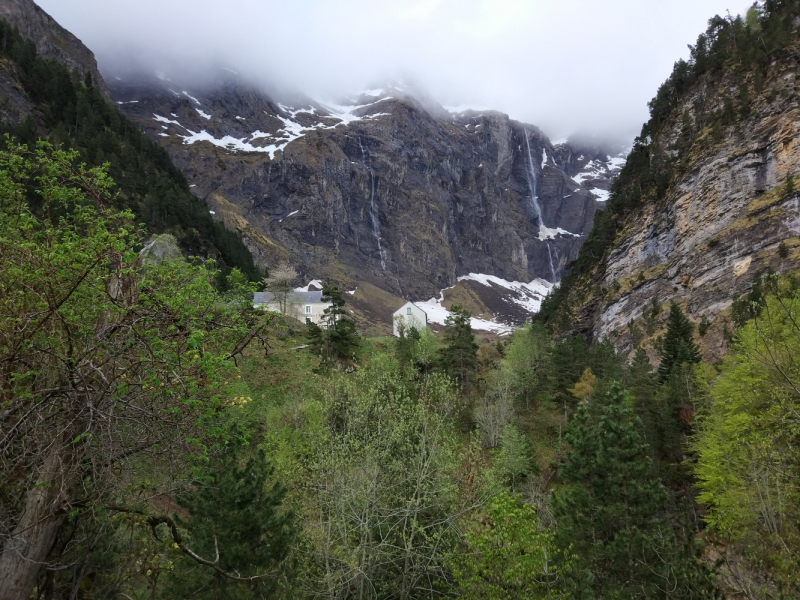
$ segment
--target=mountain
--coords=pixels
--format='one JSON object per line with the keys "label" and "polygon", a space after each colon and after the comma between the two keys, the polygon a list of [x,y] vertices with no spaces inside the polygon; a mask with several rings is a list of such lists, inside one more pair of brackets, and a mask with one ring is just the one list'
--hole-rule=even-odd
{"label": "mountain", "polygon": [[[537,128],[494,111],[445,109],[421,91],[396,82],[333,101],[315,101],[300,94],[268,93],[227,69],[209,72],[202,82],[123,72],[102,78],[90,50],[29,0],[3,2],[0,13],[33,43],[20,42],[0,60],[0,90],[8,100],[0,108],[4,129],[30,142],[42,135],[77,149],[90,164],[110,163],[121,205],[132,209],[152,233],[174,232],[185,253],[219,257],[225,267],[238,266],[252,277],[282,261],[291,261],[306,279],[322,278],[354,291],[351,308],[367,331],[384,332],[394,305],[404,298],[428,303],[432,316],[458,301],[475,313],[475,327],[501,333],[530,317],[578,251],[624,160],[621,149],[572,140],[554,144]],[[136,127],[158,145],[146,145]],[[34,50],[36,67],[26,66]],[[147,154],[148,167],[135,157]],[[106,105],[110,95],[117,109]]]}
{"label": "mountain", "polygon": [[108,163],[108,171],[117,185],[114,191],[117,207],[131,210],[149,233],[171,233],[177,238],[185,254],[218,259],[223,274],[235,266],[252,279],[259,279],[261,275],[239,237],[211,218],[204,202],[193,195],[183,175],[171,162],[165,150],[149,140],[132,121],[124,117],[108,98],[108,89],[98,71],[92,52],[30,0],[10,0],[0,3],[0,133],[10,133],[17,141],[31,146],[42,137],[57,147],[72,148],[79,151],[82,160],[93,167]]}
{"label": "mountain", "polygon": [[653,360],[666,316],[663,305],[675,300],[701,329],[704,355],[712,360],[724,354],[733,329],[733,302],[750,292],[759,273],[795,271],[800,263],[800,186],[794,177],[800,170],[800,110],[796,64],[800,44],[792,31],[793,12],[778,3],[760,20],[715,18],[693,48],[690,62],[678,61],[673,73],[650,104],[651,116],[613,187],[608,205],[585,244],[571,272],[557,292],[545,303],[540,318],[562,333],[579,333],[594,339],[610,339],[620,351],[631,352],[641,337]]}
{"label": "mountain", "polygon": [[[171,78],[139,75],[109,76],[110,88],[122,111],[169,151],[170,156],[217,218],[240,233],[260,266],[268,268],[289,259],[305,277],[331,280],[350,290],[366,283],[399,297],[422,300],[436,296],[472,273],[495,276],[504,282],[558,281],[565,265],[574,258],[624,159],[612,157],[603,149],[553,143],[537,128],[493,111],[449,111],[412,88],[396,82],[328,103],[301,97],[283,98],[259,90],[231,71],[220,70],[202,85]],[[531,314],[529,308],[503,317],[518,322]],[[510,289],[486,284],[483,293]]]}
{"label": "mountain", "polygon": [[98,69],[93,52],[88,48],[73,34],[58,24],[54,19],[31,0],[3,0],[0,4],[0,18],[4,19],[17,28],[22,37],[34,42],[38,55],[47,59],[55,59],[71,71],[76,69],[83,78],[88,74],[106,97],[109,97],[109,91]]}

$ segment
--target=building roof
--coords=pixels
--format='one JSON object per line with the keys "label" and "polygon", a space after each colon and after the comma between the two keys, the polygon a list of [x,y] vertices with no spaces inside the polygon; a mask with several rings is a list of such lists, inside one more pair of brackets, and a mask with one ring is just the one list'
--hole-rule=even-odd
{"label": "building roof", "polygon": [[[289,292],[287,295],[287,302],[294,304],[299,304],[322,303],[322,291],[310,291],[308,292]],[[269,292],[254,292],[253,302],[256,306],[265,304],[274,301],[275,294]]]}
{"label": "building roof", "polygon": [[414,303],[410,301],[407,301],[392,314],[396,314],[399,312],[408,305],[414,306],[416,308],[426,315],[426,319],[427,318],[427,314],[424,310]]}

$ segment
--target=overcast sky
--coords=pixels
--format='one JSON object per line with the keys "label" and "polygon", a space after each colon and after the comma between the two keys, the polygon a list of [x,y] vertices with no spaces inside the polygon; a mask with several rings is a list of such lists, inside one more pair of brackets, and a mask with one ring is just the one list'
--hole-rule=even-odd
{"label": "overcast sky", "polygon": [[35,0],[43,8],[93,50],[104,73],[114,69],[117,61],[136,61],[152,70],[174,75],[178,64],[226,66],[255,81],[293,87],[315,97],[326,98],[361,89],[388,78],[413,78],[443,105],[472,105],[504,111],[516,119],[541,126],[552,138],[578,131],[634,136],[647,116],[647,103],[679,57],[688,58],[687,44],[693,44],[712,15],[744,12],[748,3],[740,0],[167,0]]}

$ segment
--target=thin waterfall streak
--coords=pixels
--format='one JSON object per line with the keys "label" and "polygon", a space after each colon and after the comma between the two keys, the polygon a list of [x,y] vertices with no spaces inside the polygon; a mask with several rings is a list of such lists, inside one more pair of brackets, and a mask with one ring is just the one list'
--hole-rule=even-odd
{"label": "thin waterfall streak", "polygon": [[370,202],[371,208],[371,219],[374,233],[377,243],[381,264],[382,270],[386,270],[385,260],[381,242],[380,227],[374,200],[374,174],[370,168],[371,184]]}
{"label": "thin waterfall streak", "polygon": [[547,244],[548,253],[550,270],[551,270],[551,275],[554,282],[556,280],[556,276],[551,250],[551,245]]}
{"label": "thin waterfall streak", "polygon": [[543,220],[543,216],[536,192],[537,177],[533,162],[529,143],[527,130],[523,130],[526,144],[528,163],[528,180],[531,196],[531,203],[541,228],[546,226]]}
{"label": "thin waterfall streak", "polygon": [[378,251],[382,270],[385,271],[386,267],[380,232],[380,225],[374,200],[375,192],[375,179],[373,170],[367,163],[364,149],[359,137],[358,141],[362,156],[362,161],[369,171],[370,177],[370,215],[373,234],[377,242]]}

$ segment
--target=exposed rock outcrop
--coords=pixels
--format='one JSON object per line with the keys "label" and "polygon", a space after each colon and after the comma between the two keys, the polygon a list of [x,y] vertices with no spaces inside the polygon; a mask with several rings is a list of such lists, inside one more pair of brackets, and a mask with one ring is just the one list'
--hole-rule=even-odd
{"label": "exposed rock outcrop", "polygon": [[[429,298],[470,272],[493,274],[507,280],[530,281],[539,277],[555,282],[568,261],[574,258],[619,164],[602,155],[578,157],[566,144],[555,147],[539,129],[491,111],[452,114],[400,86],[373,90],[328,106],[305,99],[278,102],[231,76],[220,75],[216,83],[200,90],[170,80],[126,77],[112,83],[112,92],[125,113],[141,124],[152,138],[163,144],[211,209],[244,235],[256,259],[267,267],[288,256],[306,274],[354,286],[362,280],[403,297]],[[583,181],[577,176],[586,165],[594,176]]]}
{"label": "exposed rock outcrop", "polygon": [[[730,308],[734,299],[751,289],[755,275],[769,271],[784,272],[800,267],[800,181],[790,177],[800,171],[800,124],[796,64],[788,61],[774,61],[756,93],[752,81],[724,77],[712,84],[702,82],[683,98],[653,143],[652,153],[674,157],[679,168],[664,197],[644,204],[628,215],[606,258],[576,284],[571,294],[572,330],[613,341],[619,350],[631,351],[635,334],[645,332],[645,345],[656,358],[655,345],[667,311],[658,307],[673,300],[679,303],[694,322],[703,323],[701,345],[707,359],[715,359],[724,354],[732,327]],[[723,111],[737,110],[741,115],[726,126],[714,125],[712,116]],[[686,136],[687,124],[695,124],[692,142],[682,151],[677,150],[681,136]],[[732,96],[745,100],[731,101]]]}
{"label": "exposed rock outcrop", "polygon": [[[0,5],[0,16],[18,28],[22,36],[32,40],[35,44],[39,55],[57,60],[72,70],[76,69],[84,76],[89,72],[94,82],[106,96],[111,97],[106,84],[98,69],[94,54],[73,34],[62,27],[47,13],[31,0],[1,0]],[[0,92],[5,93],[5,85]]]}

